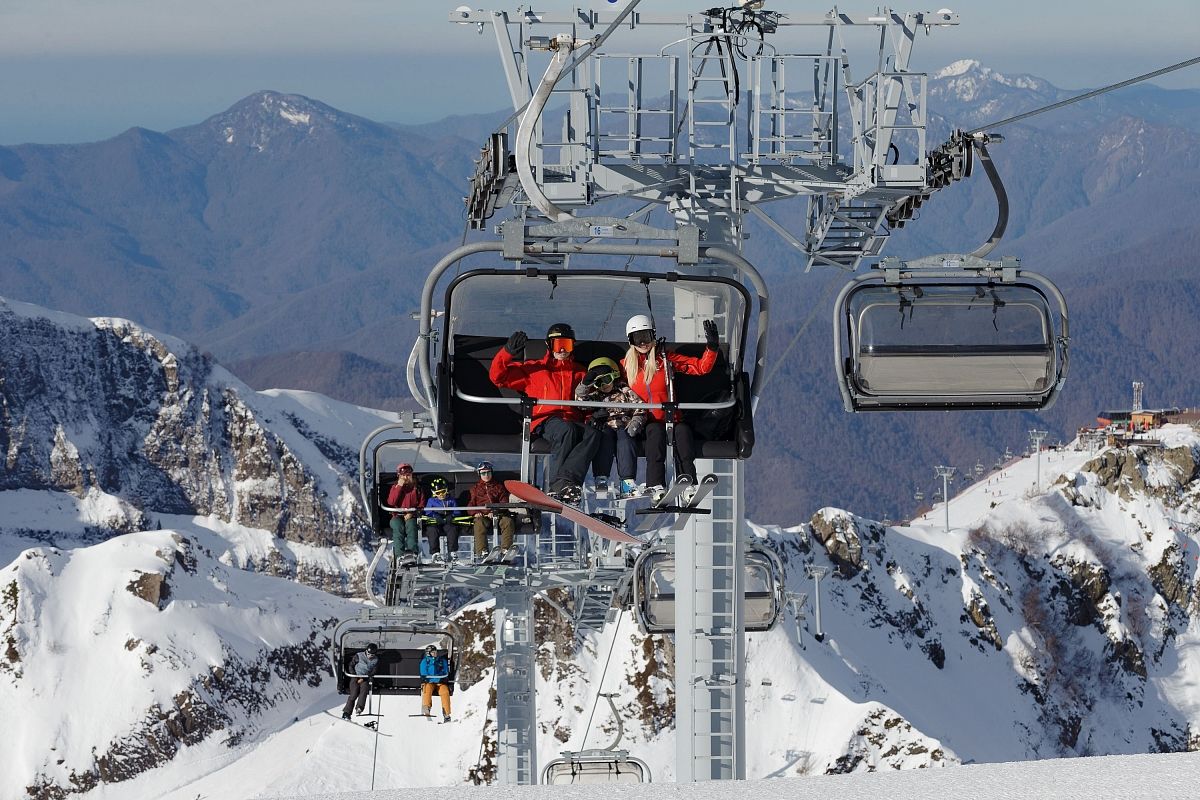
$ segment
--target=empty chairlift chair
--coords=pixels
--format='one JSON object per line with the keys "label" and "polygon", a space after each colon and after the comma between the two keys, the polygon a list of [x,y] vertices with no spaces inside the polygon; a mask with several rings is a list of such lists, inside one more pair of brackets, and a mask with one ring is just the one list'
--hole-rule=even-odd
{"label": "empty chairlift chair", "polygon": [[[633,610],[641,628],[648,633],[670,633],[675,631],[675,559],[670,545],[660,545],[643,551],[634,564],[633,592]],[[778,557],[771,551],[755,543],[747,543],[745,548],[742,587],[744,598],[744,627],[747,632],[758,632],[770,630],[778,619],[783,605],[783,569]]]}
{"label": "empty chairlift chair", "polygon": [[1042,276],[1010,266],[1002,269],[878,269],[849,283],[839,295],[835,309],[835,363],[846,410],[1042,409],[1052,405],[1066,377],[1068,334],[1066,304],[1057,288]]}

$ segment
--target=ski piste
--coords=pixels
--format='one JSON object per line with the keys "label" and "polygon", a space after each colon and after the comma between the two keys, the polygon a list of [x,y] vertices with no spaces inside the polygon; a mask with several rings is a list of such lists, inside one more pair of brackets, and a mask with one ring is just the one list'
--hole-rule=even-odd
{"label": "ski piste", "polygon": [[677,531],[685,527],[689,515],[688,512],[697,508],[699,504],[711,494],[716,487],[718,480],[717,476],[710,474],[704,477],[697,486],[695,492],[684,507],[685,511],[679,514],[671,528]]}
{"label": "ski piste", "polygon": [[548,512],[558,514],[584,527],[602,538],[618,542],[632,544],[642,544],[641,540],[610,524],[594,517],[573,506],[567,505],[550,497],[540,490],[524,482],[515,480],[505,480],[505,487],[511,494],[525,501],[543,508]]}

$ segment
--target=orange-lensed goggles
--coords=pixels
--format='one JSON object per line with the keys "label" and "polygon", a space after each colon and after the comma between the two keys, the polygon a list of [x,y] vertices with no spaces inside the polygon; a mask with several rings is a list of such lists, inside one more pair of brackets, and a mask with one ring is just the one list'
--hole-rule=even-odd
{"label": "orange-lensed goggles", "polygon": [[558,337],[549,340],[551,352],[558,353],[566,352],[567,353],[573,352],[574,346],[574,340],[567,337]]}

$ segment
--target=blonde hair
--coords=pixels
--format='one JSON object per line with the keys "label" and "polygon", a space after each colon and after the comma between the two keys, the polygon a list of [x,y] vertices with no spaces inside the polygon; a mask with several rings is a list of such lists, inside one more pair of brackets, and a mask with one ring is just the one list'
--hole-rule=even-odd
{"label": "blonde hair", "polygon": [[[639,351],[631,345],[628,349],[622,362],[626,377],[626,383],[633,388],[639,372]],[[644,370],[644,377],[647,387],[657,371],[657,345],[655,344],[646,354],[646,362]]]}

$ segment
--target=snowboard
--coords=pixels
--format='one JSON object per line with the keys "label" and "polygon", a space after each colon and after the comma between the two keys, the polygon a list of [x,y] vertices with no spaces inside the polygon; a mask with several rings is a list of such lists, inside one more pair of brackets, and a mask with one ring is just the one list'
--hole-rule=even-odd
{"label": "snowboard", "polygon": [[550,513],[558,514],[573,522],[577,523],[598,536],[613,541],[632,544],[642,544],[641,540],[612,525],[586,513],[577,507],[565,504],[550,497],[532,485],[516,480],[505,480],[505,487],[512,495],[541,508]]}

